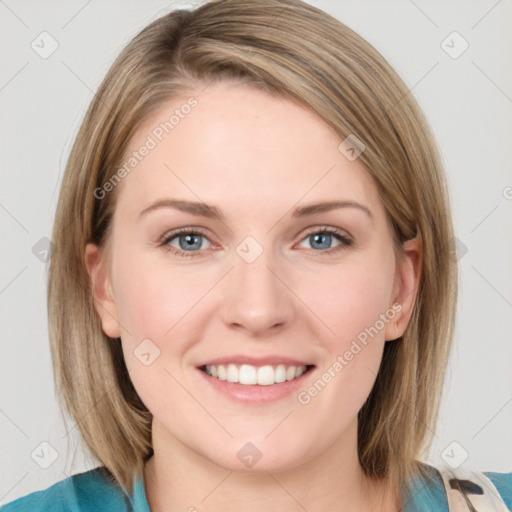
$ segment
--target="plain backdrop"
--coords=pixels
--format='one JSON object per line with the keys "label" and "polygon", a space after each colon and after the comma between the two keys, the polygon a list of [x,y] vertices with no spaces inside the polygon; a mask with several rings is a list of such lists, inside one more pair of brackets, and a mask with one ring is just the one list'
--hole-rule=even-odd
{"label": "plain backdrop", "polygon": [[[399,72],[424,110],[438,142],[446,168],[452,201],[460,270],[460,289],[456,334],[447,376],[440,416],[428,462],[472,467],[483,470],[512,471],[512,171],[512,0],[441,1],[423,0],[316,0],[311,3],[329,12],[371,42]],[[197,6],[200,2],[113,0],[22,1],[4,0],[0,2],[0,145],[1,151],[0,222],[1,230],[0,273],[1,350],[0,363],[0,504],[97,465],[81,450],[76,427],[63,424],[55,398],[47,332],[45,244],[50,235],[62,174],[71,145],[86,108],[106,71],[125,44],[150,21],[177,7]]]}

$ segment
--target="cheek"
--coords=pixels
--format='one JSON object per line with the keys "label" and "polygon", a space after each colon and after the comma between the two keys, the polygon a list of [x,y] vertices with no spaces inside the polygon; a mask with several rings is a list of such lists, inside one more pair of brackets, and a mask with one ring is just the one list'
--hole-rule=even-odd
{"label": "cheek", "polygon": [[323,288],[322,298],[310,296],[312,308],[324,324],[329,327],[318,331],[317,343],[324,355],[316,380],[311,383],[310,387],[302,389],[297,398],[299,403],[313,408],[320,416],[332,413],[333,408],[337,410],[336,428],[354,418],[366,400],[373,386],[380,364],[385,341],[383,325],[379,324],[379,315],[386,312],[385,299],[386,294],[378,289],[384,284],[377,281],[364,271],[356,271],[352,267],[349,273],[340,272],[338,276],[328,281],[329,285]]}
{"label": "cheek", "polygon": [[[340,266],[336,272],[331,271],[317,275],[316,286],[310,283],[303,286],[304,300],[324,325],[319,343],[329,354],[323,363],[321,370],[323,376],[322,381],[328,384],[333,401],[337,401],[341,392],[345,405],[354,411],[359,409],[370,392],[379,369],[385,341],[385,329],[387,324],[394,321],[395,312],[391,307],[390,301],[394,275],[394,260],[388,257],[386,261],[370,259]],[[323,388],[321,382],[317,388]],[[317,284],[326,283],[322,287]]]}
{"label": "cheek", "polygon": [[337,271],[326,270],[324,275],[320,274],[315,277],[314,282],[303,284],[303,293],[304,301],[324,324],[331,331],[333,343],[342,349],[346,343],[377,323],[377,328],[384,335],[382,321],[378,321],[390,308],[390,300],[393,281],[393,271],[387,267],[361,264],[341,266]]}
{"label": "cheek", "polygon": [[183,391],[173,378],[174,375],[180,380],[177,366],[189,342],[188,338],[181,335],[189,325],[187,313],[204,293],[189,275],[166,265],[163,257],[154,253],[149,255],[143,251],[133,253],[123,258],[119,258],[113,274],[116,285],[116,310],[122,329],[122,345],[126,365],[137,392],[150,411],[169,410],[182,398]]}
{"label": "cheek", "polygon": [[154,258],[142,253],[129,256],[118,262],[115,275],[116,289],[116,308],[118,319],[130,334],[127,336],[153,338],[157,340],[162,339],[177,323],[182,321],[190,308],[199,301],[207,289],[209,280],[199,272],[194,273],[181,271],[164,264],[162,256]]}

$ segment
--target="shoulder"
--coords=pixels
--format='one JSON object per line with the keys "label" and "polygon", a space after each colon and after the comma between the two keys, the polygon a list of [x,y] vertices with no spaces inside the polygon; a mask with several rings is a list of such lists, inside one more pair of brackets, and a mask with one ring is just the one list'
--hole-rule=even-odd
{"label": "shoulder", "polygon": [[108,476],[106,471],[102,467],[72,476],[58,482],[44,490],[37,491],[17,499],[1,507],[0,512],[89,512],[101,510],[108,510],[114,512],[126,510],[126,501],[121,489]]}
{"label": "shoulder", "polygon": [[449,512],[447,499],[442,477],[440,471],[433,466],[417,461],[417,473],[415,478],[409,482],[403,497],[404,501],[402,510],[405,512],[429,512],[432,510],[439,512]]}
{"label": "shoulder", "polygon": [[489,472],[483,472],[489,478],[507,507],[512,510],[512,472],[505,473]]}
{"label": "shoulder", "polygon": [[[491,510],[512,510],[512,473],[482,472],[470,470],[453,470],[449,468],[438,468],[420,462],[418,477],[409,484],[405,511],[413,510],[420,512],[432,510],[431,506],[435,505],[435,510],[439,512],[447,512],[453,507],[461,500],[464,500],[463,494],[475,504],[475,508],[479,511],[478,503],[496,506]],[[500,498],[503,503],[499,505]]]}

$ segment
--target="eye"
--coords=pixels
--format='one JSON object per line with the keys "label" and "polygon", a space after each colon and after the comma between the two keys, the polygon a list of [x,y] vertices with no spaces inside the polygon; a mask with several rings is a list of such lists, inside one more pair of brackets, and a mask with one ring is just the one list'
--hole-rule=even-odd
{"label": "eye", "polygon": [[[180,256],[187,257],[195,256],[201,249],[205,249],[203,246],[203,241],[208,240],[205,234],[200,229],[183,228],[163,236],[160,242],[160,245],[165,247],[168,252],[171,252]],[[178,246],[171,244],[176,239]]]}
{"label": "eye", "polygon": [[[352,240],[343,232],[335,228],[324,227],[320,229],[317,228],[309,232],[304,241],[308,241],[311,245],[313,249],[323,249],[319,251],[314,252],[321,252],[330,253],[339,251],[344,249],[352,244]],[[333,247],[331,247],[334,238],[339,243]]]}
{"label": "eye", "polygon": [[[183,228],[166,234],[160,239],[159,245],[165,248],[167,251],[182,257],[192,257],[200,255],[203,249],[211,248],[211,244],[205,233],[200,228]],[[311,230],[302,241],[308,241],[312,245],[311,249],[321,249],[314,252],[329,253],[337,252],[346,248],[352,244],[352,239],[344,232],[335,228],[324,227]],[[204,240],[208,240],[210,247],[203,247]],[[339,243],[333,247],[331,247],[333,239]],[[177,246],[173,244],[177,242]]]}

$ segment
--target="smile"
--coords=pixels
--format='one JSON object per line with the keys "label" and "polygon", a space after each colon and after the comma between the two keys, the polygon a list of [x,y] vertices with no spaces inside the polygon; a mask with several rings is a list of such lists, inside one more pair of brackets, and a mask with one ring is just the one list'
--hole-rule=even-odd
{"label": "smile", "polygon": [[280,364],[276,366],[267,365],[259,367],[247,364],[235,365],[237,364],[229,364],[225,365],[204,365],[200,369],[212,377],[233,383],[238,383],[244,385],[254,385],[267,386],[293,380],[299,377],[313,367],[313,365],[305,365],[297,366]]}

